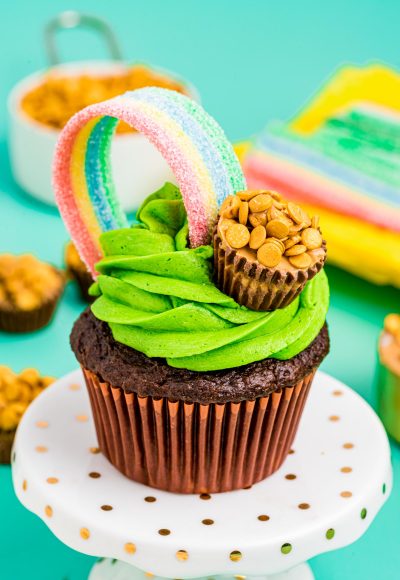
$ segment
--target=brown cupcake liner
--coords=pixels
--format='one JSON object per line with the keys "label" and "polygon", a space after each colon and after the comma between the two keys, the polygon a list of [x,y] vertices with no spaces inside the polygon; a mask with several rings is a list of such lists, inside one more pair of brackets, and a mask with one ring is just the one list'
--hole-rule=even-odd
{"label": "brown cupcake liner", "polygon": [[58,302],[61,292],[56,297],[37,308],[31,311],[13,310],[0,310],[0,330],[12,333],[23,333],[35,331],[47,325],[52,318]]}
{"label": "brown cupcake liner", "polygon": [[88,291],[90,287],[93,283],[93,279],[91,275],[88,271],[76,269],[69,267],[68,270],[69,277],[76,282],[79,288],[80,294],[83,300],[87,302],[92,303],[95,299],[95,297],[90,296]]}
{"label": "brown cupcake liner", "polygon": [[203,404],[172,400],[166,398],[140,397],[134,393],[126,393],[122,388],[103,382],[94,373],[82,368],[89,393],[100,448],[112,464],[128,478],[159,489],[180,493],[214,493],[244,488],[264,479],[279,468],[290,450],[314,375],[315,370],[294,386],[280,388],[268,396],[249,401]]}
{"label": "brown cupcake liner", "polygon": [[0,464],[11,464],[11,454],[16,430],[10,431],[4,431],[0,430]]}
{"label": "brown cupcake liner", "polygon": [[268,311],[286,307],[301,293],[307,281],[313,278],[323,268],[323,262],[317,262],[307,270],[298,270],[295,275],[291,272],[283,273],[275,269],[270,269],[241,255],[235,250],[229,247],[224,248],[220,236],[214,232],[214,274],[216,283],[220,290],[233,298],[238,303],[250,309],[258,311]]}

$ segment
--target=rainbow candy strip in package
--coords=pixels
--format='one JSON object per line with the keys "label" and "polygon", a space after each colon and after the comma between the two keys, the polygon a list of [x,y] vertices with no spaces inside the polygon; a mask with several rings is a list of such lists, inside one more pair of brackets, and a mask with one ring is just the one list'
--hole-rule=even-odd
{"label": "rainbow candy strip in package", "polygon": [[244,157],[243,163],[249,187],[276,189],[286,196],[308,205],[312,213],[319,213],[330,249],[329,258],[331,262],[375,283],[400,286],[400,74],[385,65],[371,65],[364,67],[347,66],[339,69],[303,110],[288,123],[273,122],[254,141]]}

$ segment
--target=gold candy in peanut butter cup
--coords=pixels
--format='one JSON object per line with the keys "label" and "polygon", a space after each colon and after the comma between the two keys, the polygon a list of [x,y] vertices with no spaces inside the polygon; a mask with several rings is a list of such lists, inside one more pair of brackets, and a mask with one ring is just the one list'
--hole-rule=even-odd
{"label": "gold candy in peanut butter cup", "polygon": [[310,216],[299,206],[292,202],[287,202],[278,192],[263,190],[239,192],[228,197],[221,206],[219,220],[214,232],[214,254],[216,283],[222,291],[232,297],[240,304],[255,310],[273,310],[287,306],[299,295],[307,281],[316,275],[323,267],[326,257],[326,246],[320,230],[318,216]]}

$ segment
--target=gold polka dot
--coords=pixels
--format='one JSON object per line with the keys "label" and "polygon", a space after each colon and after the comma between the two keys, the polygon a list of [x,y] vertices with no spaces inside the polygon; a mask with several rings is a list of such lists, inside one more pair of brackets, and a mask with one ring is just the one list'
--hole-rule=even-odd
{"label": "gold polka dot", "polygon": [[35,448],[36,452],[41,453],[46,453],[48,450],[49,449],[45,446],[38,446]]}
{"label": "gold polka dot", "polygon": [[43,421],[38,421],[36,422],[36,426],[39,428],[47,428],[49,425],[50,424],[46,421],[45,421],[41,420]]}
{"label": "gold polka dot", "polygon": [[104,511],[109,511],[113,510],[113,507],[111,505],[105,504],[106,505],[102,505],[101,508]]}
{"label": "gold polka dot", "polygon": [[332,392],[332,395],[338,397],[338,396],[342,396],[343,395],[343,391],[339,390],[336,390]]}
{"label": "gold polka dot", "polygon": [[240,551],[236,550],[235,550],[231,552],[229,558],[230,556],[230,560],[234,562],[239,562],[242,558],[242,554]]}
{"label": "gold polka dot", "polygon": [[267,521],[271,518],[268,515],[262,514],[258,516],[258,520],[263,521]]}
{"label": "gold polka dot", "polygon": [[88,416],[84,414],[81,414],[76,416],[76,420],[79,422],[87,422],[88,420]]}
{"label": "gold polka dot", "polygon": [[89,450],[90,453],[93,454],[99,454],[100,452],[100,448],[98,447],[90,447]]}
{"label": "gold polka dot", "polygon": [[28,490],[27,489],[28,483],[27,485],[27,480],[23,480],[22,485],[23,492],[24,491]]}
{"label": "gold polka dot", "polygon": [[52,518],[53,512],[53,508],[52,510],[51,506],[47,505],[45,508],[45,515],[50,518],[51,516]]}
{"label": "gold polka dot", "polygon": [[236,575],[234,576],[235,580],[246,580],[246,576],[240,575]]}
{"label": "gold polka dot", "polygon": [[343,444],[343,448],[347,449],[351,449],[354,448],[354,444],[349,442]]}
{"label": "gold polka dot", "polygon": [[97,472],[90,472],[88,475],[90,478],[97,479],[101,477],[101,474]]}
{"label": "gold polka dot", "polygon": [[332,422],[336,422],[340,420],[340,417],[336,415],[331,415],[329,418],[330,421]]}
{"label": "gold polka dot", "polygon": [[298,506],[298,508],[302,510],[306,510],[310,508],[311,507],[310,504],[306,503],[300,503]]}
{"label": "gold polka dot", "polygon": [[343,473],[348,473],[352,472],[352,468],[347,466],[343,467],[342,467],[340,471]]}
{"label": "gold polka dot", "polygon": [[294,480],[298,477],[294,474],[288,474],[284,476],[286,477],[285,478],[288,480]]}
{"label": "gold polka dot", "polygon": [[166,536],[170,535],[171,533],[172,532],[168,529],[159,529],[158,531],[159,535]]}
{"label": "gold polka dot", "polygon": [[248,490],[252,488],[252,485],[250,485],[245,487],[242,489]]}
{"label": "gold polka dot", "polygon": [[135,544],[129,542],[125,544],[124,548],[125,552],[131,555],[132,555],[136,552],[136,548]]}
{"label": "gold polka dot", "polygon": [[79,384],[71,384],[70,383],[69,388],[71,391],[77,391],[81,389],[79,388],[81,388]]}
{"label": "gold polka dot", "polygon": [[198,497],[203,500],[207,500],[211,499],[211,495],[207,493],[203,493]]}
{"label": "gold polka dot", "polygon": [[340,493],[341,497],[345,498],[349,498],[352,497],[352,492],[348,491],[344,491]]}
{"label": "gold polka dot", "polygon": [[145,577],[148,578],[154,578],[154,574],[150,572],[145,572]]}
{"label": "gold polka dot", "polygon": [[288,453],[290,455],[295,453],[295,450],[294,449],[290,449]]}
{"label": "gold polka dot", "polygon": [[185,550],[178,550],[176,553],[176,558],[180,561],[187,561],[189,557],[188,552]]}
{"label": "gold polka dot", "polygon": [[49,477],[46,479],[47,483],[52,484],[57,484],[59,481],[59,479],[55,477]]}
{"label": "gold polka dot", "polygon": [[157,501],[156,497],[151,496],[147,496],[144,498],[144,502],[145,501],[149,503],[153,503]]}
{"label": "gold polka dot", "polygon": [[212,525],[214,524],[214,520],[212,519],[207,518],[202,520],[202,524],[206,525],[207,526]]}
{"label": "gold polka dot", "polygon": [[82,539],[87,540],[90,538],[90,532],[88,528],[81,528],[80,531],[80,535]]}

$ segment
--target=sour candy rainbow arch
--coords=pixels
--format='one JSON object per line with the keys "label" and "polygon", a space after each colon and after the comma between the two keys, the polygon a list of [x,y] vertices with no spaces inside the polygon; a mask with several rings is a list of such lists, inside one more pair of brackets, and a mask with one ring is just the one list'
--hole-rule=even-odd
{"label": "sour candy rainbow arch", "polygon": [[231,145],[219,125],[204,110],[201,106],[185,96],[170,90],[151,87],[136,90],[103,102],[89,106],[73,116],[62,131],[57,144],[53,167],[53,182],[57,203],[65,223],[80,254],[91,272],[95,275],[95,264],[102,256],[99,239],[102,232],[128,226],[127,221],[118,199],[111,177],[110,156],[111,139],[119,120],[123,120],[148,138],[164,157],[174,173],[183,198],[188,217],[190,242],[192,247],[208,243],[219,206],[228,195],[247,188],[240,164]]}

